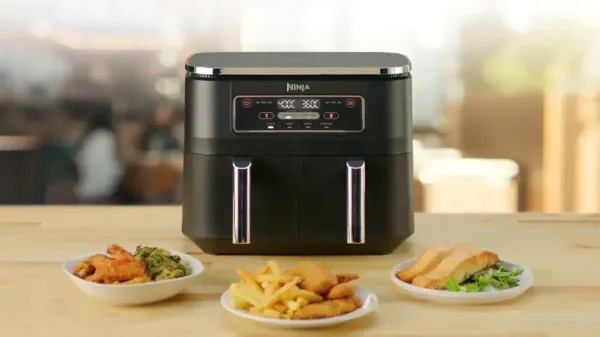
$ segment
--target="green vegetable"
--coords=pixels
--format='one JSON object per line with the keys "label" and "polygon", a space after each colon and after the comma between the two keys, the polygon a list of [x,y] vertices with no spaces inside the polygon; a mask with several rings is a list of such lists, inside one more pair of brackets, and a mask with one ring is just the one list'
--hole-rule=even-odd
{"label": "green vegetable", "polygon": [[461,291],[460,285],[459,284],[456,279],[452,278],[451,279],[451,280],[447,282],[446,287],[448,291],[457,292]]}
{"label": "green vegetable", "polygon": [[481,291],[483,287],[477,283],[468,283],[470,284],[466,284],[465,289],[466,292],[479,292]]}
{"label": "green vegetable", "polygon": [[169,251],[159,248],[137,246],[134,256],[137,260],[145,263],[147,268],[148,274],[153,280],[165,280],[177,278],[189,275],[191,271],[181,260],[180,256],[171,255]]}
{"label": "green vegetable", "polygon": [[447,291],[458,292],[462,291],[467,292],[479,292],[489,287],[500,290],[512,288],[519,285],[519,281],[518,276],[524,271],[520,270],[511,270],[501,264],[497,264],[492,267],[474,274],[461,284],[460,284],[453,278],[447,282],[446,287]]}

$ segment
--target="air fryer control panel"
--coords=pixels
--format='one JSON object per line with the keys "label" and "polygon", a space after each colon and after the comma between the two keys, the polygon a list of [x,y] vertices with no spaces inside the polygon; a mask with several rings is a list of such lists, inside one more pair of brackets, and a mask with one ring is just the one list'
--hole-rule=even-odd
{"label": "air fryer control panel", "polygon": [[233,130],[238,133],[312,133],[361,132],[365,127],[365,102],[364,97],[357,95],[239,95],[233,98],[233,107],[232,116]]}

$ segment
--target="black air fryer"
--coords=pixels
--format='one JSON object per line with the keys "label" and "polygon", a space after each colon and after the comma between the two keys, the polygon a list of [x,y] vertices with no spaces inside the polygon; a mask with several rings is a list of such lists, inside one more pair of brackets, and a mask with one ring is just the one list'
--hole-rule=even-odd
{"label": "black air fryer", "polygon": [[410,61],[404,55],[387,53],[199,53],[191,56],[186,63],[185,106],[186,110],[183,217],[183,233],[209,254],[297,255],[385,254],[391,252],[414,232],[413,215],[411,86]]}

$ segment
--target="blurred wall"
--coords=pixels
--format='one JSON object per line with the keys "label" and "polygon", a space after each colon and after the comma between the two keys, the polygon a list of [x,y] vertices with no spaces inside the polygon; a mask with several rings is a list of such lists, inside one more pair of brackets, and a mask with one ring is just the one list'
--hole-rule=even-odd
{"label": "blurred wall", "polygon": [[525,186],[521,194],[521,201],[520,210],[543,211],[542,197],[543,193],[543,138],[544,94],[540,92],[530,92],[508,96],[496,93],[483,93],[475,94],[465,97],[458,119],[456,132],[457,144],[467,157],[512,159],[519,164],[521,173],[521,185]]}

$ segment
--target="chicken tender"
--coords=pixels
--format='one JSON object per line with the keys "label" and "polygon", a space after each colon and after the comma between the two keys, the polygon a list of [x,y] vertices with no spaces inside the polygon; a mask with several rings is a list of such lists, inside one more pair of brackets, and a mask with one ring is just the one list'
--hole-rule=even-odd
{"label": "chicken tender", "polygon": [[420,255],[415,264],[396,273],[396,277],[406,283],[411,283],[415,277],[425,274],[437,267],[443,259],[452,254],[452,252],[463,247],[467,246],[467,244],[463,243],[451,246],[433,246],[428,248]]}
{"label": "chicken tender", "polygon": [[107,284],[128,281],[137,278],[147,276],[145,263],[136,261],[116,260],[100,254],[96,254],[88,259],[87,262],[95,269],[94,273],[84,278],[89,281]]}
{"label": "chicken tender", "polygon": [[350,297],[354,297],[354,296],[356,292],[356,286],[346,283],[342,283],[344,284],[339,284],[333,287],[328,293],[326,297],[329,299],[336,299]]}
{"label": "chicken tender", "polygon": [[110,245],[107,249],[107,253],[111,255],[114,259],[118,260],[135,261],[135,257],[129,252],[119,245],[113,244],[114,245]]}
{"label": "chicken tender", "polygon": [[298,276],[302,278],[300,285],[300,288],[308,290],[321,295],[327,294],[338,282],[337,276],[333,274],[325,268],[309,261],[302,261],[292,268],[285,272],[292,276]]}
{"label": "chicken tender", "polygon": [[119,284],[139,284],[152,282],[152,280],[149,276],[145,275],[146,276],[138,277],[128,281],[122,282]]}
{"label": "chicken tender", "polygon": [[359,275],[357,274],[338,274],[336,275],[338,283],[339,284],[346,283],[359,279]]}
{"label": "chicken tender", "polygon": [[491,267],[499,261],[498,255],[492,252],[479,250],[469,247],[465,247],[456,251],[451,255],[442,260],[438,266],[426,274],[415,277],[412,284],[423,288],[438,289],[445,289],[448,281],[454,279],[459,283],[463,282],[469,277],[480,271]]}
{"label": "chicken tender", "polygon": [[302,320],[311,319],[320,319],[338,316],[349,313],[362,306],[361,301],[357,298],[345,298],[339,299],[330,300],[319,303],[312,303],[305,306],[294,312],[292,319]]}
{"label": "chicken tender", "polygon": [[74,268],[74,274],[79,277],[81,278],[85,278],[90,275],[91,275],[95,272],[95,268],[86,260],[78,263]]}

